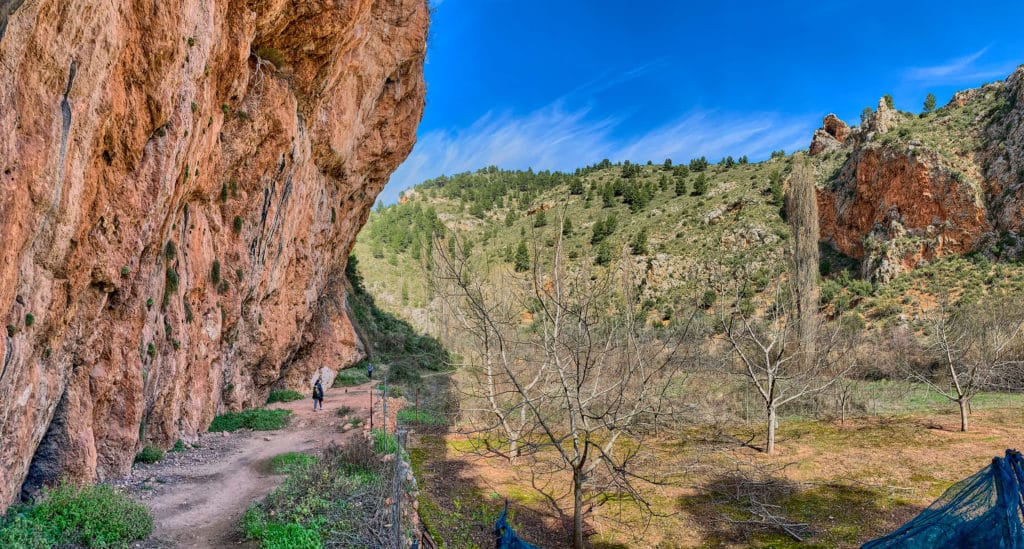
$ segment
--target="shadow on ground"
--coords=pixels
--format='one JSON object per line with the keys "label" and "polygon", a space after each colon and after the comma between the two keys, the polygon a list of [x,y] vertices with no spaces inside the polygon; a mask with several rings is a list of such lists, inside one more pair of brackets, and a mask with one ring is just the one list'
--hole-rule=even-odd
{"label": "shadow on ground", "polygon": [[699,485],[695,494],[677,498],[677,508],[700,525],[708,546],[745,545],[768,545],[772,547],[822,547],[853,546],[887,533],[924,509],[910,504],[899,491],[891,488],[844,482],[800,483],[787,479],[777,471],[769,471],[740,465],[736,470],[715,475]]}

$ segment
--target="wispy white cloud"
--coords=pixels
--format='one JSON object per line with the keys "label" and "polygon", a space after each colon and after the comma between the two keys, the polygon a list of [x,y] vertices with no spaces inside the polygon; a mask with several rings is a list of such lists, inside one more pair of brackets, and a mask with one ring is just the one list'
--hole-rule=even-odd
{"label": "wispy white cloud", "polygon": [[666,58],[662,57],[628,70],[616,73],[610,70],[606,70],[599,75],[564,94],[558,101],[570,100],[578,96],[592,97],[601,92],[620,85],[640,77],[651,71],[664,63]]}
{"label": "wispy white cloud", "polygon": [[622,135],[615,131],[625,120],[621,118],[595,117],[590,109],[568,109],[559,101],[524,116],[488,113],[467,128],[455,130],[435,130],[423,134],[409,157],[392,176],[380,198],[388,203],[395,201],[400,191],[433,177],[474,170],[491,165],[509,169],[570,170],[608,158],[614,161],[628,159],[635,162],[660,161],[668,157],[682,163],[694,157],[705,156],[714,161],[726,155],[765,158],[774,149],[796,150],[806,147],[819,120],[814,116],[791,118],[772,113],[739,115],[713,111],[692,111],[672,122],[639,135]]}
{"label": "wispy white cloud", "polygon": [[1013,69],[1013,64],[1003,63],[983,63],[982,59],[989,48],[985,47],[978,51],[965,56],[952,59],[938,65],[923,67],[911,67],[904,72],[904,80],[934,85],[938,84],[951,85],[976,82],[1004,76]]}

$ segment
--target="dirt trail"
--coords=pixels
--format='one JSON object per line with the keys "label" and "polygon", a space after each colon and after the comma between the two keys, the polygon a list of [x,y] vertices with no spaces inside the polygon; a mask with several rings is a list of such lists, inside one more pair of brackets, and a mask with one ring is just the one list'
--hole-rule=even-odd
{"label": "dirt trail", "polygon": [[238,524],[249,504],[267,494],[283,480],[283,475],[272,474],[267,467],[267,460],[284,452],[321,450],[332,442],[339,443],[360,433],[361,429],[341,430],[343,422],[336,411],[346,405],[354,410],[352,414],[367,419],[369,414],[369,392],[372,382],[360,386],[325,390],[324,410],[313,413],[311,397],[288,403],[276,403],[267,407],[291,410],[293,414],[288,428],[277,431],[203,434],[199,442],[200,448],[167,454],[165,459],[154,465],[139,464],[133,470],[131,476],[117,483],[150,508],[156,521],[151,539],[132,546],[140,548],[217,548],[244,543],[239,533]]}

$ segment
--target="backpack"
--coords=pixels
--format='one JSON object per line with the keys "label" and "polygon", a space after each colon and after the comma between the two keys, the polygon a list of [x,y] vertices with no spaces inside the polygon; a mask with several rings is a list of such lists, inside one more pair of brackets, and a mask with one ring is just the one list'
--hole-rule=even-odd
{"label": "backpack", "polygon": [[323,397],[323,391],[322,386],[319,381],[315,385],[313,391],[313,398],[316,400],[321,400]]}

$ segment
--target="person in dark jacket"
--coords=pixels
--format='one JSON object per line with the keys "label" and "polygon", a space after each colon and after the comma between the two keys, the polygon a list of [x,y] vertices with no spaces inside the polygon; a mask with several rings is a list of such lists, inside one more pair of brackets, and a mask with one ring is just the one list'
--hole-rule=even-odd
{"label": "person in dark jacket", "polygon": [[367,375],[369,379],[373,379],[373,374],[374,368],[373,364],[368,362],[367,365]]}
{"label": "person in dark jacket", "polygon": [[322,410],[324,393],[320,377],[318,377],[315,382],[313,387],[313,391],[314,411],[317,411],[318,409]]}

